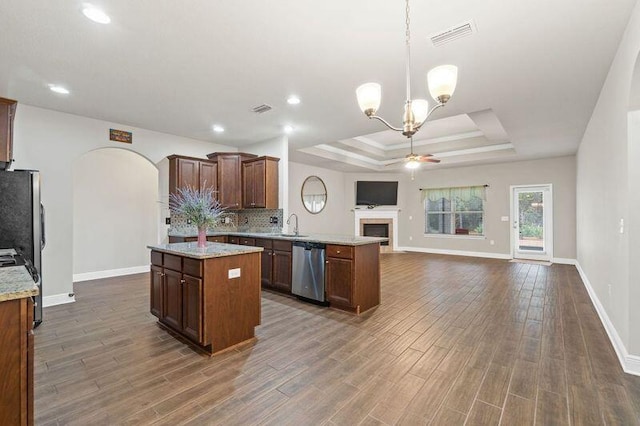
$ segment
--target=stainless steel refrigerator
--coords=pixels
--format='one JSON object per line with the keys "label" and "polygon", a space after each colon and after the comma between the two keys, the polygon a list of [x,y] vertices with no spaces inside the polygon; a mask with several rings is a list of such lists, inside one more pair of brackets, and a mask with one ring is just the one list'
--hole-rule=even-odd
{"label": "stainless steel refrigerator", "polygon": [[42,263],[41,252],[45,245],[44,210],[41,200],[40,172],[31,170],[17,170],[13,171],[0,171],[0,249],[13,249],[23,256],[39,288],[39,294],[36,298],[34,318],[36,327],[42,322]]}

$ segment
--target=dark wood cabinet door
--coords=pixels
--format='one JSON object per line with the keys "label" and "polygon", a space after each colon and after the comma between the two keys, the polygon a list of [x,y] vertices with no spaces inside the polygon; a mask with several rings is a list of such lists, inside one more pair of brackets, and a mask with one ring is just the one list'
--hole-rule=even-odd
{"label": "dark wood cabinet door", "polygon": [[272,256],[273,258],[273,250],[269,249],[265,249],[261,254],[261,284],[264,286],[271,287],[273,271]]}
{"label": "dark wood cabinet door", "polygon": [[255,207],[254,194],[254,162],[247,163],[242,163],[242,186],[243,208],[251,208]]}
{"label": "dark wood cabinet door", "polygon": [[[10,164],[13,159],[13,124],[17,102],[9,99],[0,98],[0,163]],[[0,164],[0,169],[4,168],[2,164]]]}
{"label": "dark wood cabinet door", "polygon": [[287,292],[291,292],[291,277],[292,257],[292,253],[284,251],[274,250],[273,253],[273,273],[272,286],[280,290]]}
{"label": "dark wood cabinet door", "polygon": [[240,208],[241,204],[241,179],[240,158],[236,155],[222,155],[217,157],[218,165],[218,180],[219,200],[223,207],[234,209]]}
{"label": "dark wood cabinet door", "polygon": [[179,331],[182,330],[182,274],[172,270],[164,269],[163,296],[163,302],[162,319],[164,323]]}
{"label": "dark wood cabinet door", "polygon": [[204,162],[200,162],[199,179],[199,186],[202,191],[206,188],[210,188],[214,191],[216,191],[214,194],[217,199],[218,195],[217,193],[218,189],[217,178],[218,171],[217,170],[217,163],[202,161]]}
{"label": "dark wood cabinet door", "polygon": [[202,305],[203,301],[202,288],[202,279],[197,278],[187,275],[183,275],[182,284],[182,300],[183,304],[182,308],[183,320],[182,329],[185,335],[198,343],[202,343]]}
{"label": "dark wood cabinet door", "polygon": [[252,162],[253,166],[253,180],[252,184],[253,192],[253,207],[260,208],[266,208],[266,194],[265,190],[266,168],[266,160],[261,160]]}
{"label": "dark wood cabinet door", "polygon": [[351,307],[353,302],[353,261],[348,259],[332,258],[327,258],[326,262],[325,277],[327,298],[330,303],[334,303],[339,305]]}
{"label": "dark wood cabinet door", "polygon": [[180,158],[179,157],[177,171],[178,169],[177,184],[177,188],[184,188],[188,186],[192,188],[199,189],[200,187],[200,175],[199,177],[200,162],[196,160]]}
{"label": "dark wood cabinet door", "polygon": [[163,293],[162,289],[163,277],[163,271],[161,267],[152,264],[150,274],[150,311],[155,317],[162,318],[162,297]]}

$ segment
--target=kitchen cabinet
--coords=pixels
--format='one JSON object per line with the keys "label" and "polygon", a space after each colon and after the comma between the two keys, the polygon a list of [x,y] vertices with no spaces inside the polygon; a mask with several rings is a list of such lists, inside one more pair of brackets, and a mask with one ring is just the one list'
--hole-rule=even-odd
{"label": "kitchen cabinet", "polygon": [[242,192],[244,208],[259,208],[278,209],[278,158],[264,156],[242,162],[242,180],[243,188]]}
{"label": "kitchen cabinet", "polygon": [[[187,338],[209,354],[213,354],[254,337],[254,327],[260,324],[260,253],[256,252],[227,255],[226,249],[223,256],[200,259],[161,252],[161,247],[154,247],[151,253],[151,313],[159,318],[160,323]],[[236,276],[230,277],[231,270],[241,272]]]}
{"label": "kitchen cabinet", "polygon": [[2,326],[0,332],[0,382],[0,425],[34,425],[34,354],[33,315],[34,309],[31,297],[25,298],[17,299],[0,302],[0,322]]}
{"label": "kitchen cabinet", "polygon": [[243,237],[238,237],[238,240],[237,244],[251,246],[255,246],[255,242],[256,242],[255,238]]}
{"label": "kitchen cabinet", "polygon": [[[187,237],[169,236],[169,243],[195,242],[197,242],[197,237],[190,237],[192,236]],[[207,236],[207,242],[225,243],[229,242],[226,235],[216,235],[214,236]]]}
{"label": "kitchen cabinet", "polygon": [[180,257],[168,254],[163,255],[157,252],[151,252],[156,258],[152,258],[151,273],[151,295],[150,310],[152,314],[156,316],[165,324],[177,331],[181,332],[195,342],[202,343],[201,311],[200,306],[202,298],[202,278],[191,276],[187,272],[198,275],[199,265],[183,263]]}
{"label": "kitchen cabinet", "polygon": [[13,126],[17,102],[14,100],[4,98],[0,98],[0,170],[8,169],[13,161]]}
{"label": "kitchen cabinet", "polygon": [[262,252],[261,263],[261,282],[264,287],[286,293],[291,294],[292,243],[289,241],[270,239],[255,239],[255,246],[263,247],[264,251]]}
{"label": "kitchen cabinet", "polygon": [[325,271],[326,296],[331,306],[359,314],[380,304],[380,282],[379,243],[355,246],[327,244],[326,248]]}
{"label": "kitchen cabinet", "polygon": [[217,163],[217,171],[218,199],[223,207],[231,209],[238,209],[242,208],[242,169],[241,167],[242,161],[258,157],[256,155],[238,152],[236,153],[230,153],[214,152],[206,156]]}
{"label": "kitchen cabinet", "polygon": [[170,163],[169,168],[169,193],[176,193],[178,188],[182,188],[189,187],[201,190],[208,188],[212,188],[217,192],[217,165],[215,162],[191,157],[173,155],[168,157]]}

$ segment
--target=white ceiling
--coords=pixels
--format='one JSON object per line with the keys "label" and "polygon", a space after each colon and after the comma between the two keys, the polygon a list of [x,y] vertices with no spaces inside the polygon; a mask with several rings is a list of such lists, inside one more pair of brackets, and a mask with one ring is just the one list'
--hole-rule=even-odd
{"label": "white ceiling", "polygon": [[[111,25],[99,25],[84,18],[81,1],[4,0],[0,1],[0,95],[28,104],[237,147],[281,135],[285,123],[296,127],[290,138],[290,159],[345,171],[371,169],[345,162],[345,156],[321,157],[307,151],[326,145],[360,153],[368,149],[367,158],[379,160],[408,153],[408,147],[379,156],[357,137],[388,145],[403,143],[360,112],[355,97],[355,87],[366,81],[379,81],[383,86],[383,102],[379,114],[398,126],[404,102],[404,1],[337,0],[311,1],[151,0],[101,0],[92,2],[111,15]],[[449,105],[433,114],[433,122],[420,131],[416,142],[451,136],[455,142],[440,146],[426,144],[415,151],[444,153],[440,167],[472,162],[489,162],[574,154],[589,119],[635,0],[541,0],[524,2],[509,0],[459,0],[437,1],[411,1],[413,97],[426,97],[425,74],[431,67],[448,62],[459,66],[459,85]],[[428,36],[469,19],[474,19],[478,33],[439,47],[431,46]],[[471,148],[512,144],[512,148],[455,155],[449,153]],[[71,89],[71,95],[58,95],[47,90],[51,82]],[[275,109],[259,116],[251,112],[251,108],[265,102]],[[299,106],[287,105],[286,97],[295,93],[303,100]],[[213,123],[224,125],[226,132],[219,135],[210,131]],[[480,134],[469,137],[458,137],[468,127]]]}

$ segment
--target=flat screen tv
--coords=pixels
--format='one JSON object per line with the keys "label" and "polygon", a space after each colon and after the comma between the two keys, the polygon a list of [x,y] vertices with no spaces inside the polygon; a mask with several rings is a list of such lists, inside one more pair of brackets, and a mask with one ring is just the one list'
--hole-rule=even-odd
{"label": "flat screen tv", "polygon": [[356,181],[356,205],[379,206],[393,206],[397,205],[397,199],[398,181]]}

